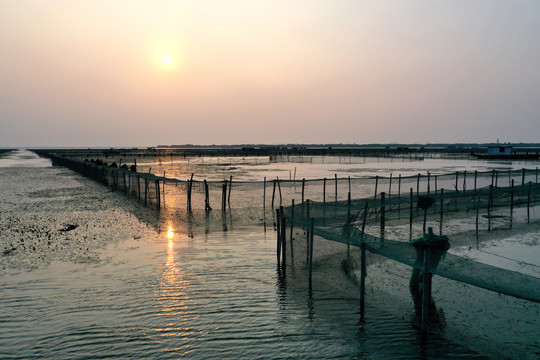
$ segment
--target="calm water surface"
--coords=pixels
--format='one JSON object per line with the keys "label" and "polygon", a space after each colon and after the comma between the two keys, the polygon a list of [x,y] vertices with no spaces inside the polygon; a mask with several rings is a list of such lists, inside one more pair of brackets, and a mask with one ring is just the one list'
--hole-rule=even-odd
{"label": "calm water surface", "polygon": [[375,308],[368,307],[361,319],[358,298],[334,290],[323,284],[314,283],[311,291],[305,282],[279,272],[276,267],[274,237],[258,228],[248,228],[226,233],[216,233],[193,239],[170,231],[149,239],[128,240],[105,251],[102,264],[54,264],[43,270],[0,278],[0,359],[57,358],[69,359],[108,358],[175,358],[186,357],[195,359],[226,358],[405,358],[437,358],[476,357],[474,353],[441,338],[433,337],[424,342],[407,321],[393,317]]}

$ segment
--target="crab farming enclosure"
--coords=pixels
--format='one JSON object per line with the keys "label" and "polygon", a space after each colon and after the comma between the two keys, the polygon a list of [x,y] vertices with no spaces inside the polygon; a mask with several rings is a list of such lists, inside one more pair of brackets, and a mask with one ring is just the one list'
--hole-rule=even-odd
{"label": "crab farming enclosure", "polygon": [[[536,162],[506,162],[472,161],[464,154],[431,155],[399,154],[395,157],[277,155],[265,156],[195,156],[156,156],[145,153],[125,155],[44,150],[35,150],[38,154],[105,185],[116,193],[124,194],[156,214],[162,223],[174,224],[190,238],[230,233],[245,225],[258,225],[273,237],[273,256],[278,262],[278,288],[309,286],[310,293],[324,290],[329,282],[361,299],[361,317],[365,304],[376,303],[394,316],[405,318],[412,312],[412,325],[430,333],[443,331],[452,339],[473,349],[490,354],[530,354],[536,323],[528,320],[534,313],[540,297],[538,267],[534,260],[528,260],[527,251],[537,248],[520,244],[535,244],[540,216],[538,170]],[[450,239],[448,248],[430,253],[426,268],[426,254],[408,243],[425,235]],[[495,320],[497,330],[492,331],[496,344],[489,349],[479,347],[474,339],[483,337],[482,328],[492,327]],[[505,343],[504,334],[518,328],[525,345]],[[475,317],[475,327],[467,319],[469,315],[459,304],[459,298],[473,311],[490,313],[487,317]],[[430,297],[423,299],[422,292],[411,290],[426,288],[422,274],[429,274]],[[518,318],[495,309],[509,307],[520,308]],[[349,282],[337,280],[336,273],[344,273],[357,290],[351,290]],[[527,239],[507,240],[516,234],[526,234]],[[446,317],[440,313],[442,308],[447,309]],[[481,302],[492,304],[488,310]]]}

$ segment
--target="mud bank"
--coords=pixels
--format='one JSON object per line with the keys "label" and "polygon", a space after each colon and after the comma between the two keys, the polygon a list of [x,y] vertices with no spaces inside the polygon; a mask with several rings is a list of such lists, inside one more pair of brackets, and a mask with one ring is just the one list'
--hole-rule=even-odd
{"label": "mud bank", "polygon": [[[102,251],[112,243],[123,240],[151,236],[155,233],[149,224],[156,215],[147,209],[141,210],[139,205],[121,194],[111,193],[109,189],[63,168],[51,167],[2,167],[0,171],[0,256],[0,267],[4,275],[40,268],[56,260],[94,264],[105,261],[107,257]],[[139,221],[148,217],[149,222]]]}

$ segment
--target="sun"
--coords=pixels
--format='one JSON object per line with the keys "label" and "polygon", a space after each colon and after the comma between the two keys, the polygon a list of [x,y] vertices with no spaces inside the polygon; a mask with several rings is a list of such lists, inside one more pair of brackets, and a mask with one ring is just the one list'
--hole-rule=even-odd
{"label": "sun", "polygon": [[162,58],[162,62],[166,64],[169,64],[171,61],[171,57],[167,55],[164,55]]}

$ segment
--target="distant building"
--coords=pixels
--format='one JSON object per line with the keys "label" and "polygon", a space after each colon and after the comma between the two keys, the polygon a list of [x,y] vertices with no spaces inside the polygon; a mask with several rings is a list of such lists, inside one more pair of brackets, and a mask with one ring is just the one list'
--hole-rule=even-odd
{"label": "distant building", "polygon": [[487,156],[491,156],[510,155],[512,155],[512,146],[488,146]]}

